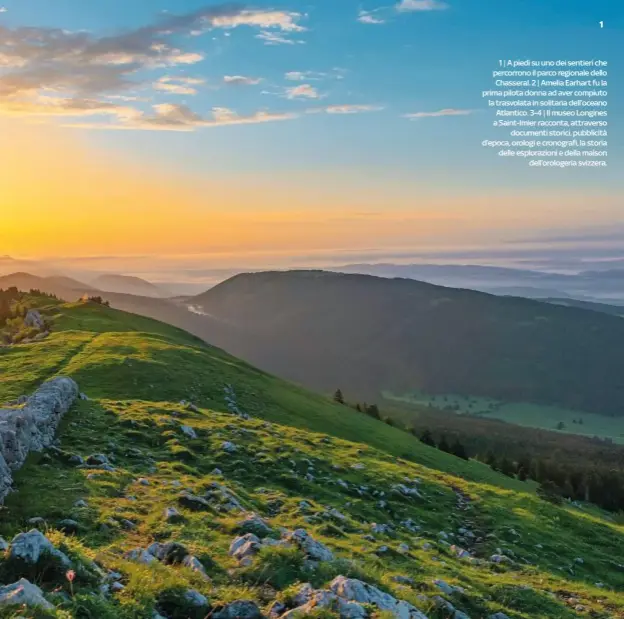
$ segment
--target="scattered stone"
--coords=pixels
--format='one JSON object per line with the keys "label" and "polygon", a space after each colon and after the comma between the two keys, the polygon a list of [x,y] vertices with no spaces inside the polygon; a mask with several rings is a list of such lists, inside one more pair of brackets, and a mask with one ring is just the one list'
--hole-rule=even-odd
{"label": "scattered stone", "polygon": [[182,561],[182,565],[201,575],[206,581],[210,580],[208,575],[203,564],[196,557],[192,555],[186,555]]}
{"label": "scattered stone", "polygon": [[273,532],[271,528],[264,519],[254,513],[250,513],[246,515],[245,519],[237,523],[237,530],[243,533],[252,533],[260,537],[265,537]]}
{"label": "scattered stone", "polygon": [[28,310],[24,319],[24,324],[28,327],[37,329],[41,331],[45,330],[45,321],[38,310],[34,309]]}
{"label": "scattered stone", "polygon": [[164,511],[164,519],[168,522],[178,522],[184,519],[182,515],[175,507],[167,507]]}
{"label": "scattered stone", "polygon": [[63,568],[67,568],[71,567],[71,562],[65,554],[55,548],[51,542],[37,529],[32,529],[30,531],[16,535],[11,542],[7,556],[7,561],[20,561],[30,565],[35,565],[45,556],[51,557],[58,561]]}
{"label": "scattered stone", "polygon": [[94,466],[110,465],[109,459],[106,455],[102,454],[94,454],[89,456],[86,460],[86,464]]}
{"label": "scattered stone", "polygon": [[53,610],[54,606],[44,598],[42,590],[37,586],[23,578],[15,583],[0,587],[0,606],[15,606],[38,607],[47,610]]}
{"label": "scattered stone", "polygon": [[[361,604],[366,604],[374,606],[381,611],[389,611],[396,617],[408,619],[427,619],[427,617],[416,608],[408,602],[399,600],[373,586],[356,579],[348,578],[344,576],[338,576],[329,585],[331,591],[337,595],[340,599]],[[359,616],[365,617],[368,615],[364,614]]]}
{"label": "scattered stone", "polygon": [[188,438],[192,439],[196,439],[197,437],[196,431],[191,426],[185,425],[180,426],[180,428],[183,434],[185,434]]}
{"label": "scattered stone", "polygon": [[59,528],[64,532],[68,534],[73,534],[77,533],[80,527],[79,523],[75,520],[71,519],[65,519],[59,522]]}
{"label": "scattered stone", "polygon": [[263,615],[254,601],[237,600],[227,605],[220,611],[214,614],[214,619],[262,619]]}
{"label": "scattered stone", "polygon": [[298,546],[304,551],[308,558],[314,561],[331,561],[334,557],[332,552],[323,544],[316,540],[303,529],[296,529],[295,531],[286,534],[284,538]]}
{"label": "scattered stone", "polygon": [[269,609],[268,614],[269,619],[277,619],[285,613],[287,609],[286,605],[279,601],[275,601]]}
{"label": "scattered stone", "polygon": [[238,447],[233,443],[229,441],[224,441],[221,446],[222,450],[226,452],[227,453],[235,453],[238,449]]}
{"label": "scattered stone", "polygon": [[208,607],[209,603],[207,598],[196,590],[187,590],[184,595],[185,601],[194,606],[198,608]]}
{"label": "scattered stone", "polygon": [[157,560],[153,555],[146,550],[141,548],[136,548],[125,553],[124,558],[131,561],[147,565]]}
{"label": "scattered stone", "polygon": [[180,505],[186,508],[197,511],[210,509],[210,503],[205,499],[187,492],[184,492],[179,496],[178,501]]}
{"label": "scattered stone", "polygon": [[513,561],[507,556],[502,554],[501,554],[494,554],[490,557],[489,561],[496,564],[509,563]]}
{"label": "scattered stone", "polygon": [[81,498],[74,503],[74,507],[77,508],[87,508],[88,506],[87,502]]}
{"label": "scattered stone", "polygon": [[257,536],[251,533],[248,533],[235,539],[230,546],[229,551],[230,556],[234,557],[241,565],[246,566],[251,564],[253,556],[258,552],[262,544]]}

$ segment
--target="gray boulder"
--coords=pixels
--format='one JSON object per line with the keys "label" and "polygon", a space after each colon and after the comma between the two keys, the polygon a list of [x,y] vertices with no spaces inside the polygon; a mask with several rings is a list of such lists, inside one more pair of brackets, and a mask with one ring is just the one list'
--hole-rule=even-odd
{"label": "gray boulder", "polygon": [[220,611],[214,614],[214,619],[262,619],[263,615],[254,601],[236,600],[228,605]]}
{"label": "gray boulder", "polygon": [[0,588],[0,607],[5,606],[14,606],[38,607],[47,610],[53,610],[54,606],[44,598],[42,590],[37,586],[22,578],[18,581]]}
{"label": "gray boulder", "polygon": [[192,439],[196,439],[197,437],[196,431],[190,426],[186,425],[182,425],[181,424],[180,429],[184,435],[185,434],[188,438]]}
{"label": "gray boulder", "polygon": [[264,519],[254,513],[249,513],[243,520],[238,522],[236,526],[239,531],[243,533],[252,533],[260,537],[264,537],[268,535],[273,531]]}
{"label": "gray boulder", "polygon": [[344,576],[337,576],[330,584],[330,590],[337,595],[340,599],[361,604],[366,604],[374,606],[380,610],[390,612],[396,617],[402,619],[426,619],[428,618],[415,607],[406,601],[398,600],[391,595],[384,592],[373,586],[356,579],[348,578]]}
{"label": "gray boulder", "polygon": [[194,572],[198,573],[204,580],[210,580],[208,575],[203,564],[196,557],[192,555],[186,555],[182,561],[182,565],[190,569]]}
{"label": "gray boulder", "polygon": [[37,529],[32,529],[30,531],[16,535],[11,542],[7,555],[7,560],[24,563],[28,565],[36,565],[43,557],[51,557],[58,561],[63,568],[67,568],[71,567],[71,562],[65,554],[55,548],[51,542]]}
{"label": "gray boulder", "polygon": [[130,561],[147,565],[157,560],[157,558],[146,550],[142,548],[136,548],[129,551],[124,554],[124,558]]}
{"label": "gray boulder", "polygon": [[52,445],[57,427],[62,417],[70,408],[78,396],[78,386],[72,379],[60,377],[46,382],[29,397],[22,409],[0,409],[0,504],[10,490],[12,482],[12,472],[21,468],[30,452],[39,452]]}
{"label": "gray boulder", "polygon": [[296,529],[296,530],[285,535],[285,539],[295,544],[306,554],[308,558],[314,561],[331,561],[334,557],[333,553],[323,544],[316,540],[303,529]]}
{"label": "gray boulder", "polygon": [[34,309],[30,309],[27,313],[24,319],[24,324],[28,327],[37,329],[41,331],[45,330],[45,322],[39,311]]}
{"label": "gray boulder", "polygon": [[231,544],[229,550],[229,554],[233,557],[242,565],[248,565],[251,563],[252,559],[259,551],[262,545],[258,537],[251,533],[250,533],[237,537]]}

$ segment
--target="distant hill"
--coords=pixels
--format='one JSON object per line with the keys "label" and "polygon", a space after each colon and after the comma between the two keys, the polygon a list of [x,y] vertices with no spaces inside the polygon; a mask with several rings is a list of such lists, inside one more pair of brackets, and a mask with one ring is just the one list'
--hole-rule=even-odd
{"label": "distant hill", "polygon": [[399,393],[417,389],[429,393],[452,393],[492,397],[502,400],[549,404],[615,416],[624,415],[624,322],[618,317],[574,307],[567,307],[514,297],[500,297],[467,290],[447,288],[406,279],[394,279],[313,271],[293,271],[238,275],[190,301],[214,320],[222,321],[238,332],[230,344],[220,343],[230,351],[270,371],[313,388],[329,391],[339,387],[350,397],[378,397],[383,389]]}
{"label": "distant hill", "polygon": [[551,303],[568,307],[573,307],[600,312],[620,317],[624,317],[624,305],[614,305],[603,303],[598,303],[566,298],[565,299],[559,298],[546,298],[545,301]]}
{"label": "distant hill", "polygon": [[157,298],[171,297],[171,293],[163,288],[141,278],[132,276],[113,274],[108,274],[97,277],[92,284],[102,291],[136,295]]}
{"label": "distant hill", "polygon": [[74,300],[86,293],[97,292],[97,289],[75,279],[63,276],[56,276],[42,277],[23,272],[18,272],[0,277],[0,289],[6,289],[12,287],[25,291],[36,289],[49,294],[53,294],[63,299],[70,300]]}
{"label": "distant hill", "polygon": [[624,300],[624,292],[621,285],[624,280],[624,270],[620,269],[588,271],[580,273],[562,273],[503,267],[465,264],[394,264],[390,263],[370,264],[363,263],[333,267],[326,269],[335,272],[365,274],[393,278],[397,277],[413,279],[430,283],[458,288],[467,288],[493,294],[521,296],[539,299],[546,297],[567,297],[599,302],[609,298]]}

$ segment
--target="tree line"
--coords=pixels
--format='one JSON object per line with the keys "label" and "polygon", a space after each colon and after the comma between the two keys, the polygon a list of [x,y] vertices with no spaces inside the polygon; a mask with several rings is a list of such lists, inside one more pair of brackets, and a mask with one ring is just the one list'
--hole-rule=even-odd
{"label": "tree line", "polygon": [[[523,481],[533,480],[539,484],[538,494],[543,498],[555,502],[566,500],[591,502],[604,509],[615,512],[624,511],[624,446],[616,444],[611,440],[519,426],[502,421],[467,415],[460,415],[427,407],[410,406],[408,410],[391,408],[385,415],[377,404],[347,403],[341,391],[337,390],[333,397],[335,401],[410,433],[425,444],[464,459],[475,459],[503,474]],[[583,423],[581,418],[576,423]]]}

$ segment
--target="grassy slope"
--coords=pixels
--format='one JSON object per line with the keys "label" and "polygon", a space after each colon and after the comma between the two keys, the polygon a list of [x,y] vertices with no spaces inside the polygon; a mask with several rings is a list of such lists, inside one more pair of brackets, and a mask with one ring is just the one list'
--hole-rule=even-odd
{"label": "grassy slope", "polygon": [[[109,602],[80,597],[90,589],[78,581],[76,603],[66,603],[67,617],[150,617],[156,592],[177,584],[198,588],[217,603],[245,596],[267,604],[266,581],[283,597],[289,584],[300,578],[321,586],[338,573],[348,571],[415,603],[432,617],[445,617],[416,596],[439,594],[431,582],[436,577],[466,587],[466,595],[454,595],[453,603],[476,618],[501,609],[514,618],[578,616],[567,599],[574,596],[597,617],[624,616],[624,573],[613,566],[624,557],[624,529],[592,508],[556,507],[538,500],[528,485],[500,476],[478,463],[467,463],[422,445],[408,435],[261,372],[174,328],[143,318],[92,305],[77,304],[54,309],[56,331],[45,342],[0,350],[0,402],[30,389],[55,373],[73,376],[92,400],[79,403],[66,417],[60,432],[62,449],[83,455],[102,452],[114,455],[117,471],[88,477],[89,471],[69,467],[58,460],[33,456],[17,477],[19,492],[9,497],[0,530],[7,537],[26,527],[27,518],[43,516],[52,529],[61,518],[73,517],[82,524],[77,539],[50,532],[55,541],[124,574],[126,589]],[[199,494],[211,480],[226,484],[248,508],[267,516],[273,526],[304,527],[353,564],[328,564],[315,573],[307,573],[297,553],[264,552],[251,568],[238,569],[226,553],[238,516],[220,512],[185,512],[184,524],[166,524],[161,516],[164,508],[175,503],[178,490],[170,484],[175,479]],[[157,539],[174,539],[187,545],[207,566],[214,583],[207,584],[182,568],[136,566],[119,558],[122,551]],[[513,551],[520,561],[514,566],[471,565],[454,557],[436,541],[440,530],[452,533],[465,523],[484,538],[477,554],[487,557],[499,547]],[[419,537],[400,528],[396,538],[380,537],[372,543],[362,536],[371,531],[365,523],[399,521],[410,516],[423,526]],[[389,492],[391,485],[407,478],[419,477],[425,500],[407,500]],[[334,506],[348,517],[345,522],[314,518],[309,522],[297,506],[302,499],[311,501],[315,513]],[[254,418],[243,422],[225,412],[223,385],[233,384],[239,403]],[[363,497],[336,484],[337,478],[385,491],[389,507],[381,508],[368,490]],[[383,543],[395,549],[401,541],[410,545],[410,555],[379,558],[372,551]],[[219,450],[222,440],[234,440],[240,451],[231,457]],[[188,412],[175,403],[190,398],[202,408],[199,413]],[[458,511],[456,490],[471,498],[469,511]],[[179,430],[180,422],[194,426],[200,438],[188,439]],[[400,574],[415,578],[415,587],[396,584],[390,577]],[[138,525],[129,532],[115,524],[122,517]],[[79,498],[89,501],[87,510],[72,507]],[[275,499],[284,502],[278,513],[269,509]],[[303,478],[310,465],[314,470],[314,482]],[[149,487],[136,484],[138,476],[150,479]],[[421,549],[424,540],[434,542],[431,550]],[[213,475],[215,466],[223,471],[224,479]],[[75,608],[90,605],[90,615]],[[366,466],[361,470],[351,468],[356,462]]]}
{"label": "grassy slope", "polygon": [[[477,415],[487,418],[497,419],[518,425],[591,437],[609,438],[617,443],[624,444],[624,417],[610,417],[556,407],[517,402],[511,403],[500,402],[492,399],[451,394],[434,396],[418,393],[399,395],[386,392],[382,395],[387,401],[397,404],[415,404],[444,410],[448,406],[457,407],[455,413]],[[564,424],[563,430],[557,429],[560,422]],[[410,418],[406,410],[406,421]],[[576,422],[582,418],[582,425]]]}

